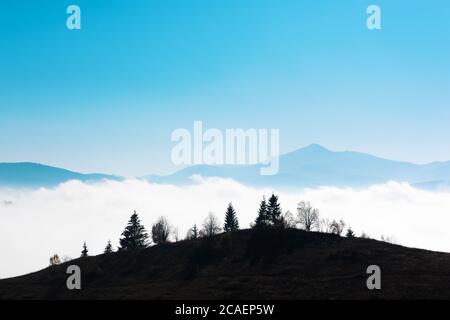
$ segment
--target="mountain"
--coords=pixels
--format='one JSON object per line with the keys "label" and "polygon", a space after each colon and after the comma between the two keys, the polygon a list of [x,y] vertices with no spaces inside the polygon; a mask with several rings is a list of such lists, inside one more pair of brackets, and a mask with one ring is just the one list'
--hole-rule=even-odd
{"label": "mountain", "polygon": [[189,167],[167,176],[158,176],[152,175],[145,177],[151,181],[184,184],[189,183],[189,178],[194,175],[209,177],[214,176],[232,178],[243,183],[256,186],[279,187],[313,187],[327,185],[357,187],[364,187],[373,184],[386,182],[391,180],[405,182],[421,187],[434,189],[438,187],[445,187],[450,186],[450,162],[436,162],[422,165],[405,162],[389,160],[363,153],[348,151],[339,152],[331,151],[317,144],[313,144],[304,148],[279,156],[279,173],[272,176],[260,176],[261,165],[237,166],[214,166],[198,165]]}
{"label": "mountain", "polygon": [[[0,300],[15,299],[191,299],[262,299],[266,300],[295,299],[450,299],[450,254],[414,249],[368,239],[346,238],[335,235],[289,229],[285,230],[268,229],[259,231],[245,230],[204,238],[160,245],[137,251],[122,252],[77,259],[30,274],[15,278],[0,280]],[[66,283],[68,277],[66,270],[69,265],[78,265],[82,271],[82,290],[67,290]],[[369,276],[366,272],[369,265],[378,265],[381,270],[381,290],[367,290],[366,283]]]}
{"label": "mountain", "polygon": [[[164,176],[151,175],[144,177],[152,182],[179,184],[180,185],[192,183],[191,177],[195,175],[206,177],[217,177],[230,178],[251,186],[258,186],[283,188],[314,187],[328,185],[344,187],[363,187],[392,180],[409,183],[418,188],[434,190],[439,189],[450,189],[450,162],[437,162],[421,165],[405,162],[389,160],[363,153],[349,151],[337,152],[329,150],[317,144],[313,144],[304,148],[279,156],[279,173],[272,176],[260,176],[261,165],[223,165],[219,166],[197,165],[180,170],[173,174]],[[34,163],[0,163],[0,186],[27,187],[53,186],[69,180],[94,181],[105,179],[121,180],[119,176],[100,174],[84,174]]]}
{"label": "mountain", "polygon": [[58,168],[43,165],[34,163],[0,163],[0,186],[17,187],[46,187],[53,186],[68,181],[68,180],[93,181],[104,179],[111,179],[116,180],[121,178],[112,175],[98,174],[84,174]]}

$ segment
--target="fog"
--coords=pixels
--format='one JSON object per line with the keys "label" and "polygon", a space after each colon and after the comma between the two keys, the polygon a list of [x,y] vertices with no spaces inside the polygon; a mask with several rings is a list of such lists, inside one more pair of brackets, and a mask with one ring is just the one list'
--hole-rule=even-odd
{"label": "fog", "polygon": [[283,211],[296,212],[297,203],[303,200],[310,201],[313,206],[319,208],[321,217],[331,219],[343,219],[358,235],[362,232],[379,239],[382,235],[394,238],[400,245],[450,252],[450,233],[446,230],[450,220],[450,191],[435,192],[416,189],[406,183],[392,182],[363,189],[325,187],[287,192],[277,192],[277,190],[248,187],[230,179],[196,177],[190,186],[179,186],[151,183],[143,180],[131,179],[123,181],[105,181],[94,183],[85,183],[78,181],[70,181],[53,188],[43,188],[34,190],[12,189],[0,189],[0,279],[28,273],[48,266],[50,256],[56,253],[61,257],[79,257],[83,242],[87,242],[90,255],[101,254],[109,239],[115,247],[131,214],[136,210],[148,231],[159,216],[165,216],[178,231],[180,238],[184,238],[187,230],[194,224],[200,225],[209,212],[213,212],[222,220],[228,203],[232,202],[237,212],[241,227],[247,228],[256,216],[258,207],[263,195],[269,196],[273,192],[278,194]]}

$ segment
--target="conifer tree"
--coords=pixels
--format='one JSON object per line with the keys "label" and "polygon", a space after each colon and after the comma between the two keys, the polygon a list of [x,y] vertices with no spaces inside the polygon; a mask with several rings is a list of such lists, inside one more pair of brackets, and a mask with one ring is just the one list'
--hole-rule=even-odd
{"label": "conifer tree", "polygon": [[259,210],[258,211],[258,215],[255,221],[255,227],[263,226],[268,225],[269,221],[268,217],[267,204],[265,197],[263,197],[263,199],[260,204]]}
{"label": "conifer tree", "polygon": [[235,210],[234,209],[231,203],[229,203],[226,213],[225,217],[224,230],[225,232],[229,232],[239,230],[239,225]]}
{"label": "conifer tree", "polygon": [[195,223],[192,229],[192,239],[197,239],[199,236],[199,232],[196,224]]}
{"label": "conifer tree", "polygon": [[278,202],[278,197],[276,196],[272,193],[271,197],[269,199],[267,206],[267,213],[268,219],[272,225],[278,225],[280,221],[281,215],[282,213],[280,205]]}
{"label": "conifer tree", "polygon": [[113,247],[112,249],[111,241],[109,240],[105,248],[104,252],[105,254],[109,254],[113,252]]}
{"label": "conifer tree", "polygon": [[133,249],[144,248],[148,246],[148,234],[145,228],[141,224],[140,220],[136,211],[134,211],[125,229],[122,234],[122,238],[120,240],[120,246],[119,250],[126,250]]}
{"label": "conifer tree", "polygon": [[85,241],[83,244],[83,249],[81,253],[81,257],[87,257],[88,255],[88,249]]}
{"label": "conifer tree", "polygon": [[199,238],[199,232],[198,228],[196,224],[194,224],[194,226],[188,230],[186,238],[186,240],[193,240]]}

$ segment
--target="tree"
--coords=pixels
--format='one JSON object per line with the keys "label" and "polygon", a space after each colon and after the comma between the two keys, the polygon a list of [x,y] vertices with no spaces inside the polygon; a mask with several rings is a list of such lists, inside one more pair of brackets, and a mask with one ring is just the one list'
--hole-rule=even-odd
{"label": "tree", "polygon": [[395,236],[392,235],[390,236],[381,235],[381,236],[380,240],[384,242],[387,242],[393,244],[397,244],[397,240],[396,240]]}
{"label": "tree", "polygon": [[138,215],[135,210],[130,218],[128,223],[125,229],[122,234],[122,238],[120,240],[120,246],[119,250],[126,250],[133,249],[144,248],[148,246],[148,235],[146,230],[141,223]]}
{"label": "tree", "polygon": [[263,197],[263,199],[260,204],[259,210],[258,211],[258,215],[255,221],[254,227],[255,226],[256,227],[265,226],[269,224],[269,220],[267,208],[267,203],[265,197]]}
{"label": "tree", "polygon": [[267,207],[267,216],[271,225],[278,225],[280,221],[280,218],[282,213],[280,205],[278,202],[278,196],[276,196],[272,193],[271,197],[269,199]]}
{"label": "tree", "polygon": [[319,213],[318,209],[312,207],[310,203],[310,202],[301,201],[298,205],[297,211],[298,223],[302,226],[304,230],[308,231],[312,231],[314,229],[318,229],[319,227]]}
{"label": "tree", "polygon": [[174,227],[173,229],[172,227],[172,231],[171,234],[172,232],[174,242],[179,242],[179,232],[178,227]]}
{"label": "tree", "polygon": [[319,219],[318,226],[317,228],[319,232],[330,233],[331,233],[331,229],[330,224],[331,226],[330,220],[327,218],[323,219]]}
{"label": "tree", "polygon": [[202,226],[201,235],[207,237],[211,237],[217,234],[221,231],[221,229],[219,225],[217,217],[213,214],[211,212],[205,220]]}
{"label": "tree", "polygon": [[360,236],[360,238],[365,239],[371,239],[371,238],[367,233],[363,232],[362,232]]}
{"label": "tree", "polygon": [[81,257],[83,258],[88,256],[88,249],[85,241],[83,244],[83,249],[81,253]]}
{"label": "tree", "polygon": [[346,236],[348,238],[354,238],[355,236],[355,235],[352,229],[351,228],[350,226],[347,231]]}
{"label": "tree", "polygon": [[196,224],[194,224],[194,226],[190,229],[188,230],[187,234],[186,239],[189,240],[197,239],[199,236],[199,232]]}
{"label": "tree", "polygon": [[333,220],[330,225],[331,233],[338,235],[341,235],[345,227],[345,224],[343,220],[341,220],[338,222],[335,220]]}
{"label": "tree", "polygon": [[281,224],[283,228],[290,228],[292,229],[296,227],[296,222],[294,217],[290,211],[287,211],[281,218]]}
{"label": "tree", "polygon": [[234,231],[239,230],[239,225],[235,210],[234,209],[231,203],[229,203],[226,213],[225,217],[224,230],[226,232],[230,232]]}
{"label": "tree", "polygon": [[161,244],[166,243],[169,241],[169,237],[171,233],[171,227],[165,217],[160,217],[157,222],[153,224],[151,232],[152,236],[152,239],[155,244]]}
{"label": "tree", "polygon": [[105,255],[106,254],[109,254],[113,252],[113,248],[112,247],[111,242],[112,241],[108,240],[107,244],[104,250]]}
{"label": "tree", "polygon": [[50,264],[52,266],[61,264],[60,263],[60,259],[58,255],[56,254],[54,254],[51,258],[50,256],[50,260],[49,258]]}

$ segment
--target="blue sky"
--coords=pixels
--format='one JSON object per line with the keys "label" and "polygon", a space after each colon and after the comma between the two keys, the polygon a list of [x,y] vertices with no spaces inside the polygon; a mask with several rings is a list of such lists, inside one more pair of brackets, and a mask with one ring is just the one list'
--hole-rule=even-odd
{"label": "blue sky", "polygon": [[[0,161],[33,161],[86,172],[102,172],[129,175],[170,172],[175,169],[170,160],[170,133],[177,128],[192,128],[193,120],[202,120],[205,127],[226,128],[280,128],[281,152],[287,152],[314,142],[338,150],[357,150],[389,158],[421,163],[436,160],[450,160],[450,3],[445,0],[412,1],[356,0],[341,1],[327,0],[310,1],[290,0],[138,0],[35,1],[9,0],[0,4]],[[366,8],[371,4],[380,5],[382,12],[382,30],[370,32],[366,27]],[[66,7],[71,4],[79,4],[82,14],[82,29],[70,31],[66,27]]]}

